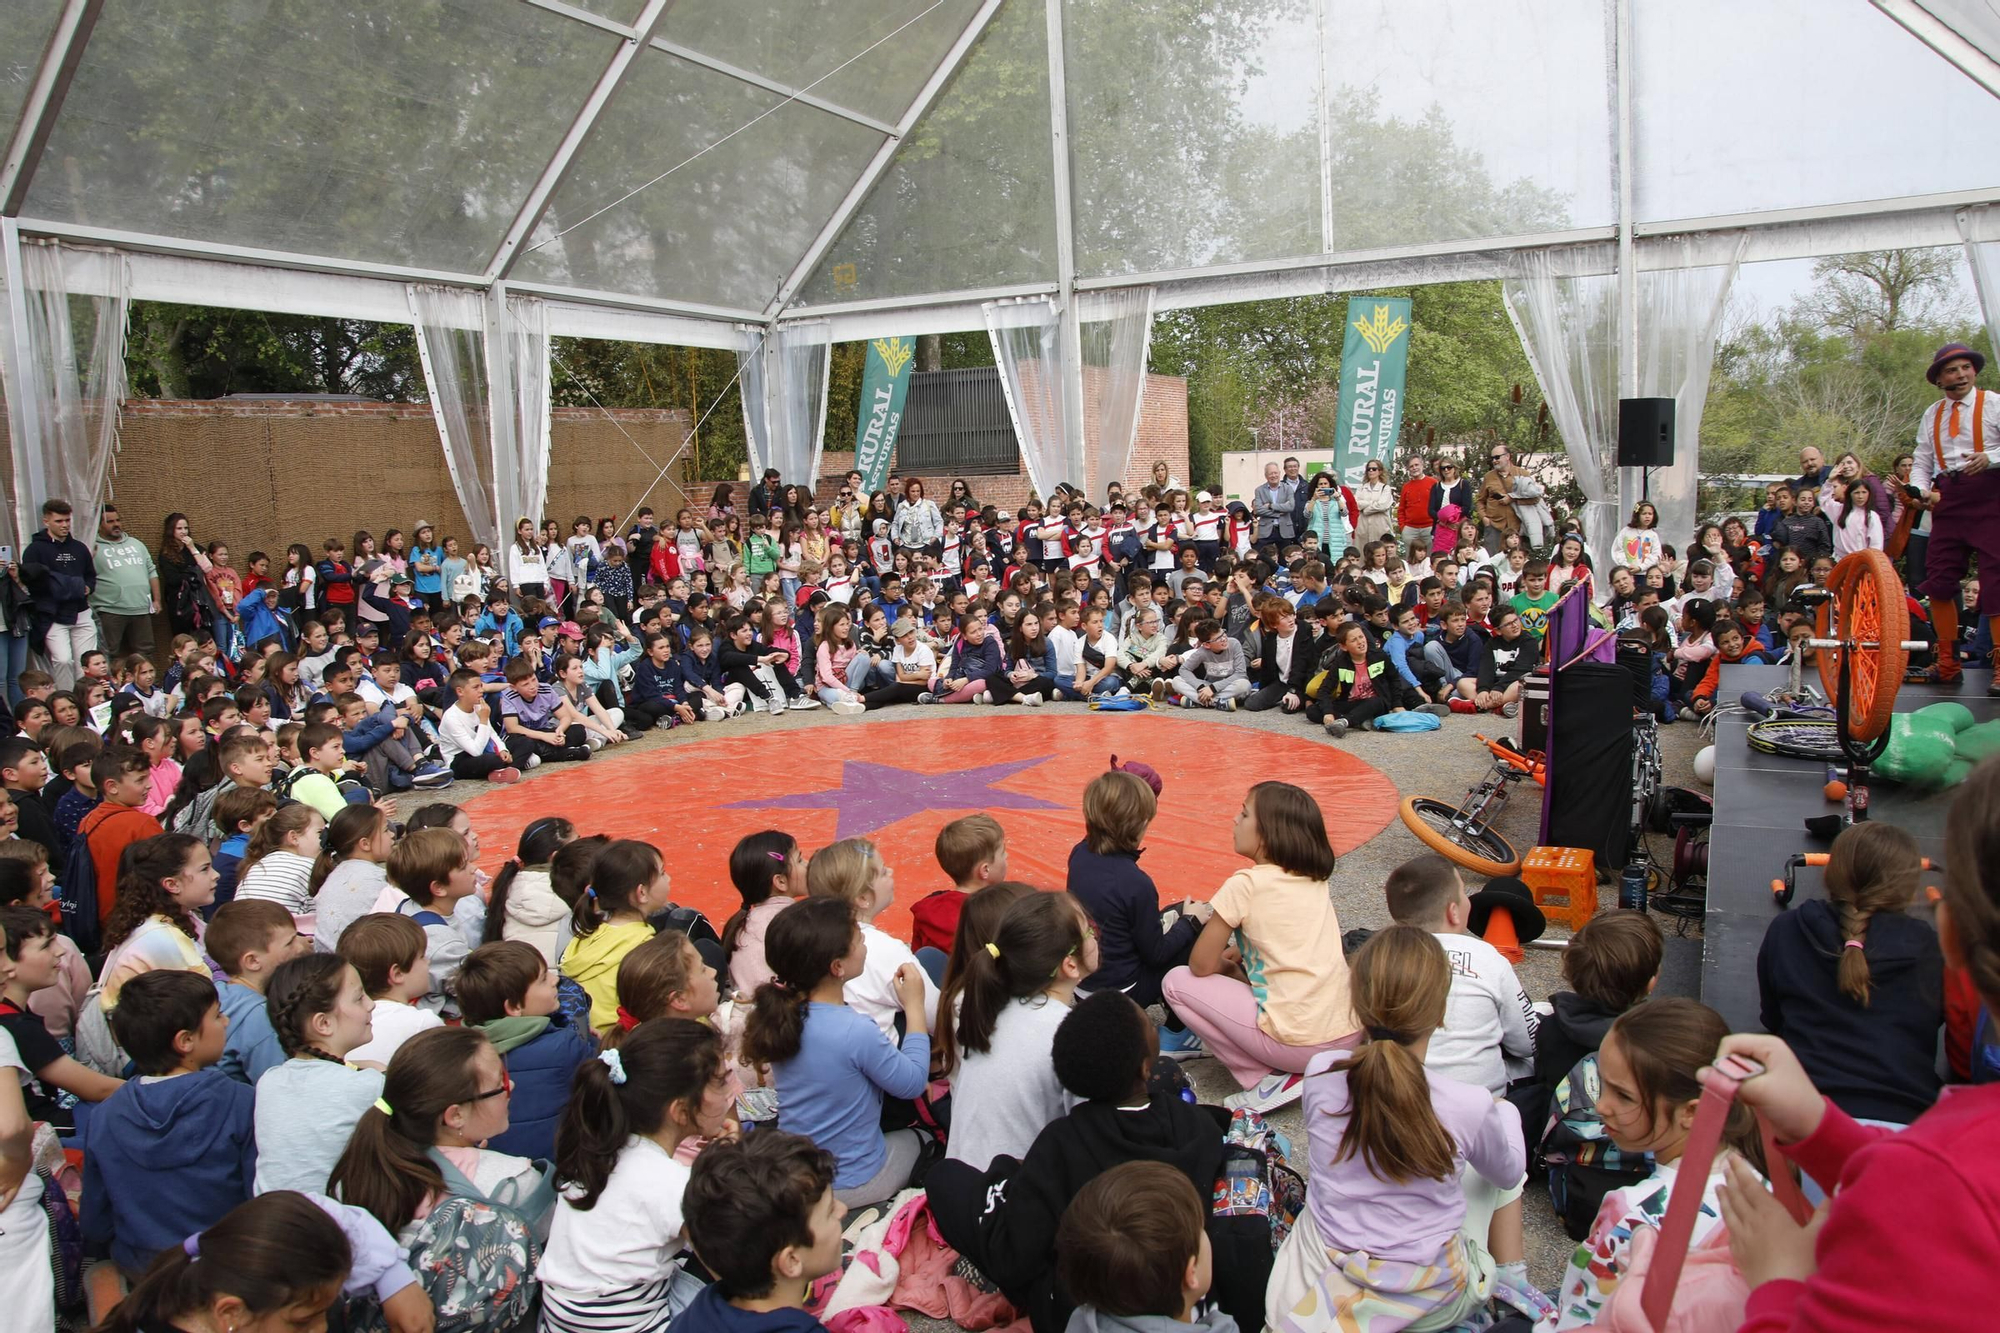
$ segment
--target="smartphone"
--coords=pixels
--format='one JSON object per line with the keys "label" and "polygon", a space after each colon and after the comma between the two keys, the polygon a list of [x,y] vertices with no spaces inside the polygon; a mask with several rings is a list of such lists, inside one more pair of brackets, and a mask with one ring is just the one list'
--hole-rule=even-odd
{"label": "smartphone", "polygon": [[13,563],[14,559],[14,553],[11,545],[0,544],[0,564],[6,564]]}

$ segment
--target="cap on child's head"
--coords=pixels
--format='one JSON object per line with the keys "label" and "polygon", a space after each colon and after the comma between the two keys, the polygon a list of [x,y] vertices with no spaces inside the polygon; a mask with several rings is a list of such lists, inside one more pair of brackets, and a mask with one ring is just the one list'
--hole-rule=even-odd
{"label": "cap on child's head", "polygon": [[1135,761],[1127,761],[1122,765],[1115,754],[1110,757],[1110,770],[1128,772],[1138,777],[1152,789],[1156,798],[1163,794],[1163,780],[1159,773],[1149,765]]}
{"label": "cap on child's head", "polygon": [[537,621],[537,629],[545,629],[553,627],[559,628],[563,622],[558,617],[552,616],[543,616]]}

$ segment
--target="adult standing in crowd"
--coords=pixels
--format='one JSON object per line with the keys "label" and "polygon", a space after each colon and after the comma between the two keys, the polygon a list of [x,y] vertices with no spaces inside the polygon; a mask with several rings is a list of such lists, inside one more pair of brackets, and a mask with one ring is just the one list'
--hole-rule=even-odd
{"label": "adult standing in crowd", "polygon": [[1151,468],[1152,483],[1157,487],[1163,495],[1169,491],[1183,488],[1183,483],[1172,475],[1168,463],[1163,459],[1156,459]]}
{"label": "adult standing in crowd", "polygon": [[1295,456],[1288,456],[1284,461],[1284,482],[1292,489],[1294,534],[1303,534],[1306,525],[1305,510],[1311,498],[1312,486],[1303,473],[1301,461]]}
{"label": "adult standing in crowd", "polygon": [[[1912,480],[1932,504],[1933,529],[1926,553],[1926,577],[1920,589],[1930,598],[1932,618],[1941,648],[1936,674],[1945,682],[1957,680],[1961,668],[1949,646],[1957,642],[1959,626],[1958,598],[1970,555],[1977,553],[1981,573],[1977,612],[1982,618],[2000,614],[2000,475],[1991,466],[2000,449],[2000,394],[1978,389],[1975,379],[1986,363],[1983,355],[1961,343],[1951,343],[1937,351],[1926,378],[1946,395],[1927,409],[1918,426]],[[1988,694],[2000,698],[2000,659]]]}
{"label": "adult standing in crowd", "polygon": [[[207,558],[193,540],[189,520],[183,512],[168,513],[163,523],[163,535],[158,554],[157,566],[165,607],[174,633],[192,633],[197,629],[198,609],[208,601],[206,590]],[[322,581],[322,596],[327,595]],[[351,590],[347,600],[352,603]]]}
{"label": "adult standing in crowd", "polygon": [[1364,466],[1364,475],[1361,484],[1353,489],[1359,515],[1355,538],[1356,544],[1362,546],[1379,541],[1392,533],[1396,519],[1397,494],[1388,483],[1386,465],[1379,459],[1370,459]]}
{"label": "adult standing in crowd", "polygon": [[1282,478],[1278,463],[1266,463],[1264,467],[1264,482],[1253,491],[1252,510],[1257,522],[1257,542],[1260,546],[1280,542],[1291,542],[1296,538],[1298,530],[1295,518],[1295,488]]}
{"label": "adult standing in crowd", "polygon": [[1502,550],[1505,536],[1522,532],[1523,526],[1514,502],[1515,478],[1510,450],[1504,445],[1495,445],[1488,455],[1489,470],[1482,479],[1479,496],[1479,512],[1482,524],[1482,543],[1489,554],[1497,554]]}
{"label": "adult standing in crowd", "polygon": [[1802,469],[1801,475],[1788,483],[1794,491],[1805,489],[1818,490],[1826,481],[1832,469],[1826,465],[1821,450],[1813,446],[1805,446],[1800,450],[1799,459]]}
{"label": "adult standing in crowd", "polygon": [[779,471],[773,467],[767,467],[764,471],[761,481],[750,489],[748,497],[748,510],[751,515],[768,515],[778,502],[782,491]]}
{"label": "adult standing in crowd", "polygon": [[161,584],[152,554],[138,539],[124,531],[119,510],[108,502],[103,509],[93,555],[98,580],[89,604],[96,618],[103,650],[114,662],[132,652],[151,656],[155,648],[151,617],[161,608]]}
{"label": "adult standing in crowd", "polygon": [[96,632],[88,604],[98,578],[90,549],[71,534],[72,508],[66,500],[50,497],[41,507],[43,530],[32,538],[19,561],[23,578],[35,599],[30,647],[39,645],[48,657],[59,690],[73,687],[84,654],[98,646]]}
{"label": "adult standing in crowd", "polygon": [[1881,520],[1885,533],[1894,527],[1894,503],[1889,487],[1863,465],[1856,454],[1850,451],[1841,454],[1829,470],[1829,475],[1821,487],[1820,508],[1827,511],[1836,500],[1844,511],[1848,489],[1857,481],[1865,482],[1870,487],[1872,508]]}
{"label": "adult standing in crowd", "polygon": [[898,548],[914,552],[922,551],[934,557],[941,555],[943,538],[943,519],[937,505],[924,497],[924,486],[919,478],[912,477],[903,483],[903,502],[896,515],[892,531],[892,539]]}
{"label": "adult standing in crowd", "polygon": [[1421,542],[1423,549],[1429,549],[1437,506],[1433,498],[1440,485],[1438,479],[1430,474],[1429,460],[1414,451],[1406,459],[1407,479],[1399,489],[1396,519],[1400,548],[1407,550]]}
{"label": "adult standing in crowd", "polygon": [[1437,463],[1439,486],[1431,493],[1430,504],[1431,517],[1434,521],[1445,505],[1457,505],[1461,520],[1476,516],[1473,505],[1475,490],[1470,478],[1462,474],[1458,463],[1450,457],[1441,457]]}

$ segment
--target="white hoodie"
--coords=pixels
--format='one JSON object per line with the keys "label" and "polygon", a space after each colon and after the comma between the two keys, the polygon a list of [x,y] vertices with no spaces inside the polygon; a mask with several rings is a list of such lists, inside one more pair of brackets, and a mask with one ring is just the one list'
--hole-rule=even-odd
{"label": "white hoodie", "polygon": [[503,940],[532,943],[552,966],[557,966],[572,937],[572,909],[552,889],[547,867],[524,867],[517,874],[508,889],[502,933]]}

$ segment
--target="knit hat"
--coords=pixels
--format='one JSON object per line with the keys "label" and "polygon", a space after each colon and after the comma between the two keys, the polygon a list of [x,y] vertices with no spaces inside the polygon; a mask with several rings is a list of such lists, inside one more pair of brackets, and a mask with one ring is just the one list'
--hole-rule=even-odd
{"label": "knit hat", "polygon": [[1153,791],[1157,799],[1163,794],[1163,779],[1155,769],[1143,762],[1131,761],[1121,764],[1114,753],[1110,759],[1110,770],[1130,773],[1145,782]]}

